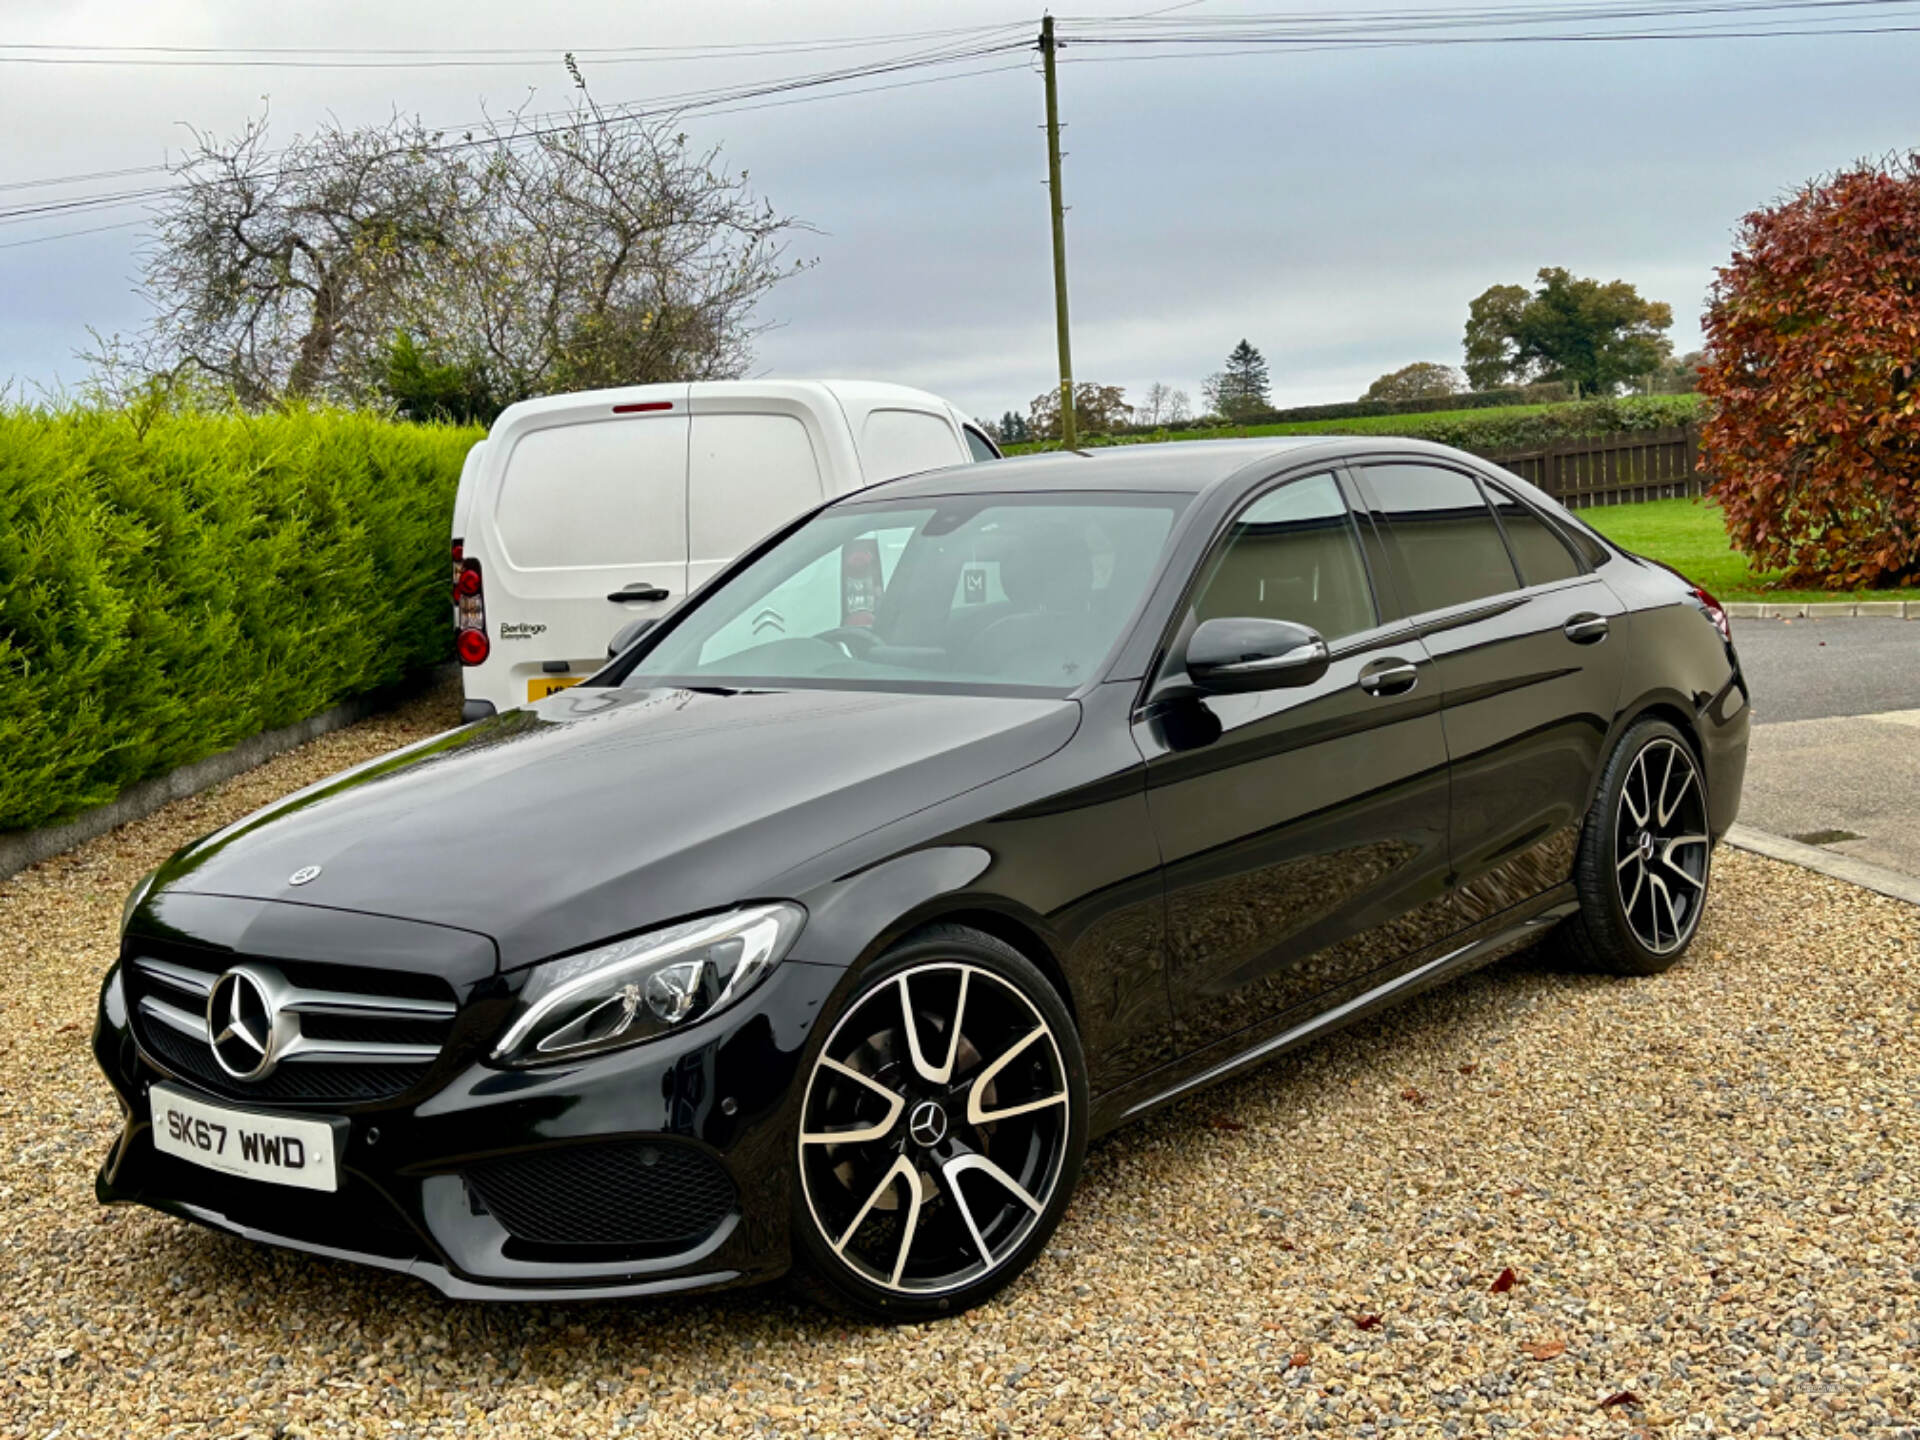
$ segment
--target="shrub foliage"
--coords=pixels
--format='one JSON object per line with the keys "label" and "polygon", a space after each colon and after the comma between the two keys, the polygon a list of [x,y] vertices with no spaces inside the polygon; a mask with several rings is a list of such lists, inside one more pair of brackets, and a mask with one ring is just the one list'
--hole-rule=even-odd
{"label": "shrub foliage", "polygon": [[[1171,427],[1119,436],[1096,436],[1082,443],[1091,446],[1176,440],[1199,440],[1286,434],[1378,434],[1423,439],[1492,457],[1569,440],[1678,427],[1696,420],[1700,410],[1696,395],[1672,395],[1545,405],[1512,405],[1496,409],[1446,411],[1404,415],[1364,414],[1347,418],[1233,426]],[[1009,446],[1009,454],[1051,447],[1035,444]]]}
{"label": "shrub foliage", "polygon": [[111,799],[127,787],[445,659],[451,649],[446,550],[452,500],[463,455],[478,433],[449,427],[409,426],[344,412],[151,416],[79,409],[0,412],[0,831],[47,824]]}
{"label": "shrub foliage", "polygon": [[1731,540],[1760,569],[1785,569],[1787,583],[1842,588],[1912,585],[1920,579],[1920,157],[1920,151],[1905,160],[1843,172],[1744,218],[1731,263],[1719,271],[1706,319],[1708,350],[1699,388],[1713,403],[1702,433],[1703,467],[1713,473]]}

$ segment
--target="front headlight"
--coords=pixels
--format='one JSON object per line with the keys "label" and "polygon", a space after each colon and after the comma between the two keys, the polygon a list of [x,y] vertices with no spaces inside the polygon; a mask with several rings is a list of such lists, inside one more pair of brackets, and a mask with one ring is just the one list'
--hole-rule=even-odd
{"label": "front headlight", "polygon": [[134,913],[151,890],[157,871],[157,867],[145,873],[131,890],[124,901],[120,927],[120,933],[123,938]]}
{"label": "front headlight", "polygon": [[738,1000],[784,955],[805,922],[801,906],[780,901],[677,924],[536,966],[520,998],[520,1012],[493,1054],[497,1063],[528,1065],[565,1060],[638,1043],[684,1028]]}

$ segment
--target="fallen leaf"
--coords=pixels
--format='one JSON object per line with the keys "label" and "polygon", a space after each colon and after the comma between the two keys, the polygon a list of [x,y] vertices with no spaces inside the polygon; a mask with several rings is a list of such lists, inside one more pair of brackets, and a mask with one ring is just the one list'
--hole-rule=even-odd
{"label": "fallen leaf", "polygon": [[1463,1063],[1458,1068],[1459,1073],[1464,1076],[1471,1076],[1477,1071],[1477,1065],[1473,1063]]}
{"label": "fallen leaf", "polygon": [[1511,1267],[1506,1267],[1500,1272],[1490,1287],[1490,1294],[1504,1294],[1511,1290],[1517,1281],[1517,1275]]}
{"label": "fallen leaf", "polygon": [[1629,1390],[1622,1390],[1607,1397],[1600,1402],[1599,1408],[1603,1410],[1618,1407],[1640,1407],[1643,1403],[1636,1393]]}
{"label": "fallen leaf", "polygon": [[1420,1091],[1412,1087],[1408,1087],[1401,1092],[1402,1099],[1416,1105],[1424,1104],[1425,1098]]}
{"label": "fallen leaf", "polygon": [[1311,1362],[1310,1354],[1304,1350],[1293,1354],[1290,1358],[1289,1364],[1290,1368],[1302,1368],[1308,1366]]}
{"label": "fallen leaf", "polygon": [[1524,1343],[1521,1348],[1532,1358],[1538,1361],[1543,1361],[1555,1358],[1566,1351],[1566,1342],[1558,1340],[1545,1340]]}
{"label": "fallen leaf", "polygon": [[1527,1193],[1524,1187],[1514,1187],[1509,1189],[1505,1193],[1510,1198],[1518,1198],[1523,1196]]}
{"label": "fallen leaf", "polygon": [[1242,1131],[1246,1128],[1244,1124],[1228,1116],[1222,1115],[1216,1115],[1208,1121],[1210,1128],[1223,1131],[1238,1132]]}
{"label": "fallen leaf", "polygon": [[1379,1327],[1383,1319],[1377,1314],[1362,1314],[1353,1317],[1353,1323],[1363,1331],[1370,1331]]}

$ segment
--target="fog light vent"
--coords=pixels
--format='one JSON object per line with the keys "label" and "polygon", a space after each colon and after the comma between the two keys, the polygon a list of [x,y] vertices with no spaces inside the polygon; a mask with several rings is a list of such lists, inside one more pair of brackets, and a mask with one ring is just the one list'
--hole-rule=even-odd
{"label": "fog light vent", "polygon": [[665,1249],[686,1249],[707,1238],[735,1207],[735,1190],[724,1168],[704,1151],[673,1139],[574,1145],[482,1162],[465,1170],[465,1181],[513,1238],[533,1245]]}

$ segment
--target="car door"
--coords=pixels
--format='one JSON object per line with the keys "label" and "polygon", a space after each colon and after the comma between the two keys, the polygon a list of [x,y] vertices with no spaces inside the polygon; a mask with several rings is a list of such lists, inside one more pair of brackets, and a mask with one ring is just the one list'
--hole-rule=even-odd
{"label": "car door", "polygon": [[1437,666],[1453,785],[1449,844],[1462,923],[1483,920],[1569,879],[1585,811],[1623,681],[1625,639],[1613,633],[1624,608],[1603,581],[1589,572],[1554,524],[1505,488],[1461,469],[1398,460],[1359,467],[1361,491],[1383,538],[1395,582]]}
{"label": "car door", "polygon": [[[1251,497],[1227,523],[1197,572],[1169,655],[1134,729],[1147,764],[1149,810],[1163,857],[1168,913],[1169,980],[1179,1045],[1188,1050],[1300,1006],[1445,936],[1454,921],[1445,892],[1448,787],[1436,675],[1418,635],[1377,599],[1355,517],[1335,473],[1323,472],[1284,481]],[[1332,659],[1323,677],[1300,688],[1231,695],[1180,694],[1183,642],[1199,622],[1220,617],[1280,619],[1311,626],[1327,641]]]}

